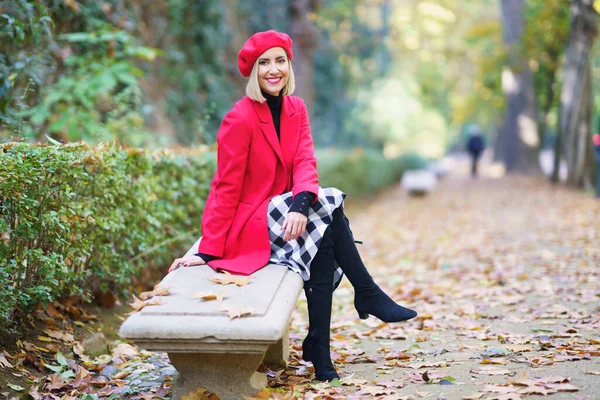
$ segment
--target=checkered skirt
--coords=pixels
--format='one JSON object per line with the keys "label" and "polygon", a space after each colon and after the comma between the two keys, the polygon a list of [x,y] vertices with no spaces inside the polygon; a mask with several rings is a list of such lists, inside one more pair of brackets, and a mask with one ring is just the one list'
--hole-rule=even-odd
{"label": "checkered skirt", "polygon": [[[332,221],[332,215],[335,209],[343,206],[346,194],[335,188],[319,188],[318,199],[316,203],[312,205],[309,211],[306,229],[303,235],[295,240],[285,242],[283,238],[285,231],[281,229],[286,215],[293,201],[292,193],[288,192],[272,198],[268,206],[268,224],[271,247],[271,256],[268,262],[285,265],[293,271],[299,273],[304,281],[310,280],[310,265],[317,253],[326,229]],[[334,288],[338,286],[343,276],[342,270],[336,265],[334,276]]]}

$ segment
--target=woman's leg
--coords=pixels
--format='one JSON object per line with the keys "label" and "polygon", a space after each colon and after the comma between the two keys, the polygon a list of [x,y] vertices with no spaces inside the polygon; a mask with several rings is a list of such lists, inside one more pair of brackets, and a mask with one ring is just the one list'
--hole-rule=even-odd
{"label": "woman's leg", "polygon": [[327,228],[316,255],[311,264],[310,270],[311,274],[310,280],[305,282],[304,288],[308,303],[309,325],[309,331],[307,337],[303,343],[303,359],[312,362],[315,369],[316,380],[329,381],[339,377],[332,363],[330,353],[330,329],[332,305],[333,281],[335,267],[333,242],[331,229]]}
{"label": "woman's leg", "polygon": [[334,251],[335,259],[355,289],[355,307],[361,319],[367,319],[369,314],[373,315],[385,322],[398,322],[413,318],[418,314],[414,311],[397,304],[385,294],[373,280],[363,263],[355,244],[354,239],[347,220],[339,207],[333,214],[333,221],[330,227],[333,233]]}

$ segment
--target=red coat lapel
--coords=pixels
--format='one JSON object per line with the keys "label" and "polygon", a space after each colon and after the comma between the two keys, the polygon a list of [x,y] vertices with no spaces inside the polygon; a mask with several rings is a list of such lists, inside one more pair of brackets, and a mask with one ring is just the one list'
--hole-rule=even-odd
{"label": "red coat lapel", "polygon": [[300,120],[300,114],[294,106],[289,96],[283,96],[283,102],[280,122],[281,140],[282,154],[287,159],[285,163],[286,167],[291,167],[296,148],[298,141],[298,136]]}
{"label": "red coat lapel", "polygon": [[251,101],[257,113],[260,123],[260,128],[263,133],[276,154],[281,162],[281,163],[285,165],[283,159],[281,148],[273,122],[272,116],[268,106],[266,102],[260,103],[256,101]]}

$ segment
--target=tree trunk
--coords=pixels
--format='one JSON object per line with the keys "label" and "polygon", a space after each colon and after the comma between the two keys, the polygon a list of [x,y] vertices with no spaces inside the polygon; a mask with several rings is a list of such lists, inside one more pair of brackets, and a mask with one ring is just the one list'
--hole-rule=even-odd
{"label": "tree trunk", "polygon": [[527,61],[520,48],[525,22],[522,0],[502,0],[502,10],[503,40],[509,51],[511,62],[504,70],[502,76],[502,85],[507,101],[506,113],[503,125],[500,130],[500,135],[496,141],[495,152],[499,153],[494,157],[503,162],[508,173],[517,171],[526,172],[538,169],[537,155],[540,145],[540,140],[536,116],[536,108],[532,77]]}
{"label": "tree trunk", "polygon": [[296,82],[296,89],[295,94],[304,100],[310,113],[312,113],[315,96],[314,92],[312,63],[312,54],[314,49],[317,45],[318,35],[318,31],[308,17],[309,13],[315,11],[318,7],[318,1],[312,0],[292,0],[290,7],[291,22],[290,23],[290,31],[293,42],[294,40],[293,53],[294,57],[293,64]]}
{"label": "tree trunk", "polygon": [[591,181],[592,172],[586,159],[591,145],[591,83],[590,54],[597,31],[596,27],[598,16],[594,9],[592,0],[573,0],[571,4],[571,17],[569,38],[565,53],[564,76],[560,102],[559,129],[558,134],[562,143],[568,167],[567,185],[582,188],[586,180]]}

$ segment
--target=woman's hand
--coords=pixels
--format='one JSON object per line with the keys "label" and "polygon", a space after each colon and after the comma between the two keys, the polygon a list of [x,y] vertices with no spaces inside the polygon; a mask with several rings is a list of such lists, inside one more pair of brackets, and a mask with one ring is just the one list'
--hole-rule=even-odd
{"label": "woman's hand", "polygon": [[167,272],[171,272],[177,269],[180,264],[184,267],[199,265],[203,265],[207,263],[199,256],[192,255],[187,257],[179,258],[175,259]]}
{"label": "woman's hand", "polygon": [[296,239],[302,235],[306,230],[307,221],[307,217],[300,213],[296,212],[289,212],[286,217],[281,228],[286,231],[283,238],[285,242]]}

